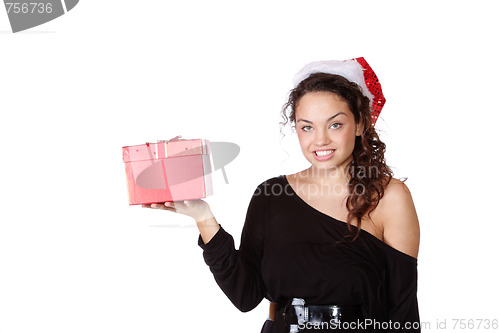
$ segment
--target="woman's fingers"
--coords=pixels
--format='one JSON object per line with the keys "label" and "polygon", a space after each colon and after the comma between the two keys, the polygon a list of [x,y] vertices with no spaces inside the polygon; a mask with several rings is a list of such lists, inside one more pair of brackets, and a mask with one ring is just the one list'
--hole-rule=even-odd
{"label": "woman's fingers", "polygon": [[195,200],[188,200],[171,202],[159,203],[143,204],[142,207],[157,209],[161,209],[170,211],[193,217],[196,221],[200,220],[204,220],[213,216],[207,203],[200,199]]}
{"label": "woman's fingers", "polygon": [[162,210],[176,211],[173,203],[170,202],[169,204],[168,202],[164,204],[162,203],[143,204],[142,205],[143,208],[164,209]]}

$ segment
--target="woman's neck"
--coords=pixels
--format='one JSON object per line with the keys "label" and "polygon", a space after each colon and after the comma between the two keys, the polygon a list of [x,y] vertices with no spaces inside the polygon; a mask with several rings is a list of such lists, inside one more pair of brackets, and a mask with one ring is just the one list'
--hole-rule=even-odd
{"label": "woman's neck", "polygon": [[348,164],[352,161],[352,157],[341,165],[337,167],[331,168],[319,168],[313,165],[307,169],[304,170],[298,173],[299,177],[303,177],[307,178],[308,182],[319,184],[342,184],[347,186],[348,182],[349,184],[350,175],[348,171]]}

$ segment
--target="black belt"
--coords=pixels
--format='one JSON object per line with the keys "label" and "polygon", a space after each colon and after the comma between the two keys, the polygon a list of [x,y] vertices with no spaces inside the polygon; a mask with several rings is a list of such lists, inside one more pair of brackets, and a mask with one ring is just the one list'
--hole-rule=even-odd
{"label": "black belt", "polygon": [[278,316],[281,316],[285,323],[289,328],[289,332],[297,332],[301,331],[305,328],[310,328],[319,327],[333,329],[342,328],[342,323],[349,322],[355,322],[359,320],[363,320],[363,315],[361,305],[352,306],[326,305],[306,305],[304,300],[299,298],[294,298],[288,304],[278,310]]}

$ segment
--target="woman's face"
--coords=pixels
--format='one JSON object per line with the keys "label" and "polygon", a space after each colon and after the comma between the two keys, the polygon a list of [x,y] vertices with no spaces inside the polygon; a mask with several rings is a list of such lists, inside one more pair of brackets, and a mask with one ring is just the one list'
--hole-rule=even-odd
{"label": "woman's face", "polygon": [[352,159],[352,153],[354,149],[356,136],[360,134],[360,129],[356,124],[354,116],[347,103],[342,100],[335,94],[328,92],[312,92],[306,94],[300,98],[295,114],[296,124],[296,130],[302,151],[307,160],[312,164],[313,168],[337,170],[336,168],[341,167],[345,168]]}

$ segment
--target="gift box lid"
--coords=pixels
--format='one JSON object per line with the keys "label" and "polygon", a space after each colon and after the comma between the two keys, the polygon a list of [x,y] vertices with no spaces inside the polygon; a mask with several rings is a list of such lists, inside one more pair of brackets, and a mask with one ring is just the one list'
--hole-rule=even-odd
{"label": "gift box lid", "polygon": [[147,143],[139,145],[122,147],[123,157],[123,162],[129,162],[151,160],[165,158],[173,158],[185,156],[196,155],[210,154],[210,148],[209,141],[204,139],[195,139],[191,140],[187,139],[179,139],[174,141],[159,140],[157,143]]}

